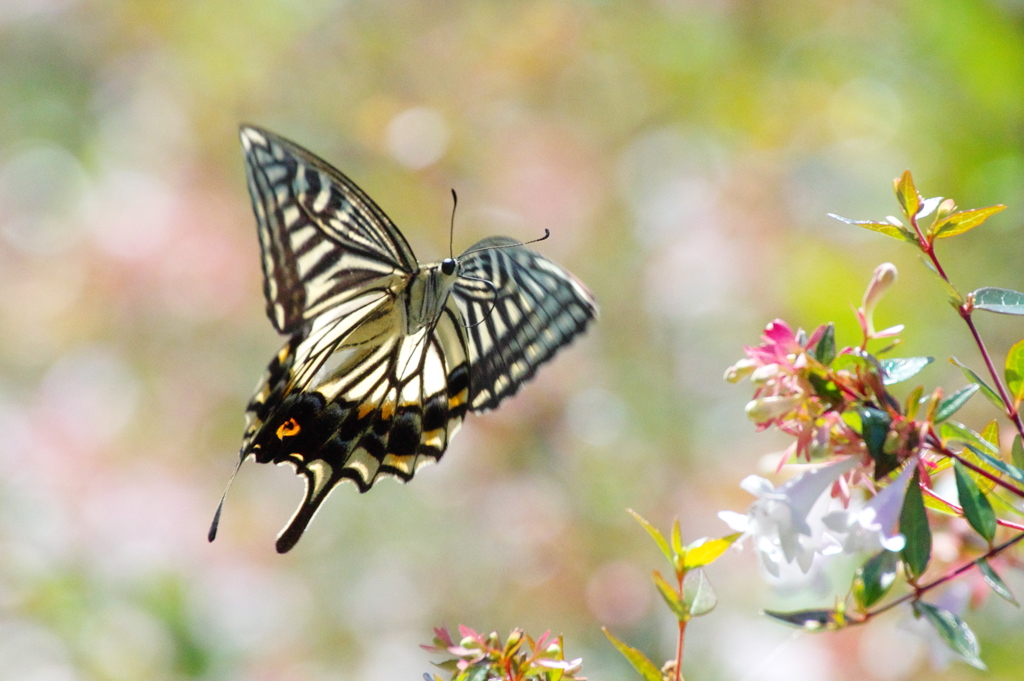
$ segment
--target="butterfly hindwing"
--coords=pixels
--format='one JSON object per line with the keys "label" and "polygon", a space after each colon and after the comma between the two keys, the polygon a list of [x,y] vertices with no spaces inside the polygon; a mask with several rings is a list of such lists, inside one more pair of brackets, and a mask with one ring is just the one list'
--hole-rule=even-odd
{"label": "butterfly hindwing", "polygon": [[[458,310],[452,304],[432,326],[412,335],[393,334],[371,349],[353,341],[360,326],[333,348],[333,355],[346,357],[339,365],[316,377],[305,390],[291,392],[256,432],[249,447],[258,462],[290,463],[306,480],[305,498],[278,539],[277,549],[284,553],[294,545],[325,498],[337,484],[348,479],[365,493],[381,476],[393,476],[408,482],[421,465],[439,460],[462,421],[468,405],[469,374]],[[317,340],[312,337],[289,343],[273,361],[267,375],[273,375],[275,366],[297,365],[285,355],[308,356]],[[383,313],[397,315],[396,307],[389,311],[384,306]]]}

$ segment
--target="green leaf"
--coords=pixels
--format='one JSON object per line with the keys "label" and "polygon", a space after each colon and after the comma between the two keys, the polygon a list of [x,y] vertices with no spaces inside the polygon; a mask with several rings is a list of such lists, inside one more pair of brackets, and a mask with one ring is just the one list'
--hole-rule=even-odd
{"label": "green leaf", "polygon": [[920,212],[921,206],[921,198],[914,184],[911,172],[907,169],[901,176],[894,181],[894,187],[897,198],[905,215],[909,218],[916,216]]}
{"label": "green leaf", "polygon": [[991,543],[996,531],[996,517],[988,500],[960,461],[955,461],[954,468],[959,501],[968,522],[987,542]]}
{"label": "green leaf", "polygon": [[980,572],[986,582],[990,587],[992,591],[1015,606],[1019,607],[1019,604],[1011,591],[999,575],[994,570],[986,559],[982,558],[977,561],[977,565]]}
{"label": "green leaf", "polygon": [[885,454],[884,445],[892,420],[887,412],[871,407],[863,407],[857,411],[860,416],[862,428],[862,436],[866,447],[875,462],[875,480],[880,479],[896,468],[898,464],[895,454]]}
{"label": "green leaf", "polygon": [[973,383],[960,389],[942,401],[939,406],[934,419],[936,423],[940,423],[946,420],[956,413],[980,388],[979,384]]}
{"label": "green leaf", "polygon": [[946,238],[960,234],[981,225],[992,215],[1005,209],[1006,205],[996,205],[988,207],[961,211],[950,214],[932,226],[931,230],[937,238]]}
{"label": "green leaf", "polygon": [[653,571],[653,580],[658,590],[662,597],[673,612],[680,621],[684,621],[689,619],[688,609],[673,586],[668,583],[658,571]]}
{"label": "green leaf", "polygon": [[659,669],[640,651],[625,644],[612,634],[605,626],[601,629],[612,644],[630,663],[640,674],[645,681],[663,681],[662,675]]}
{"label": "green leaf", "polygon": [[905,406],[905,413],[908,420],[915,420],[921,404],[921,400],[923,393],[923,386],[919,385],[908,395]]}
{"label": "green leaf", "polygon": [[974,634],[964,621],[951,612],[922,601],[916,601],[915,610],[924,615],[936,630],[940,636],[959,657],[969,664],[981,670],[988,669],[979,657],[980,651],[978,643]]}
{"label": "green leaf", "polygon": [[900,227],[889,222],[863,221],[849,219],[829,212],[828,216],[848,224],[862,227],[869,230],[878,232],[894,238],[916,244],[917,240],[912,233],[904,227]]}
{"label": "green leaf", "polygon": [[682,545],[680,522],[678,518],[676,518],[673,523],[671,531],[671,546],[675,555],[680,556],[684,554],[684,549]]}
{"label": "green leaf", "polygon": [[713,610],[718,602],[717,595],[704,571],[700,568],[689,571],[685,576],[683,584],[683,598],[691,617],[701,616]]}
{"label": "green leaf", "polygon": [[686,553],[683,567],[688,570],[710,564],[723,554],[743,533],[735,533],[719,539],[705,540],[699,544],[695,542],[686,548]]}
{"label": "green leaf", "polygon": [[999,434],[999,427],[997,419],[992,419],[985,427],[980,434],[981,438],[992,445],[993,450],[999,452],[999,444],[1001,441]]}
{"label": "green leaf", "polygon": [[829,366],[835,358],[836,354],[835,329],[834,323],[829,322],[826,326],[820,339],[819,339],[812,352],[812,357],[824,366]]}
{"label": "green leaf", "polygon": [[1014,438],[1011,450],[1011,459],[1012,463],[1015,467],[1024,469],[1024,445],[1022,445],[1022,440],[1019,434],[1014,437]]}
{"label": "green leaf", "polygon": [[841,614],[835,610],[822,610],[805,610],[786,613],[767,610],[762,610],[763,614],[788,624],[796,626],[811,631],[831,630],[838,629],[842,624],[843,618]]}
{"label": "green leaf", "polygon": [[1024,470],[1019,468],[985,452],[968,443],[964,445],[980,458],[983,463],[1000,472],[1006,475],[1015,481],[1020,483],[1024,483]]}
{"label": "green leaf", "polygon": [[926,366],[935,359],[932,357],[915,357],[911,358],[900,358],[886,359],[881,361],[881,365],[883,370],[883,383],[886,385],[892,385],[907,380],[917,374]]}
{"label": "green leaf", "polygon": [[439,668],[454,676],[457,672],[459,659],[449,659],[439,662],[432,663],[434,666]]}
{"label": "green leaf", "polygon": [[459,677],[465,679],[465,681],[487,681],[491,668],[489,664],[485,663],[481,663],[471,667]]}
{"label": "green leaf", "polygon": [[853,595],[862,609],[867,609],[882,599],[888,592],[895,581],[899,554],[891,551],[884,550],[870,558],[855,572],[853,583]]}
{"label": "green leaf", "polygon": [[637,513],[631,509],[626,509],[644,528],[654,540],[665,556],[671,563],[674,563],[674,557],[668,543],[662,534],[645,519]]}
{"label": "green leaf", "polygon": [[999,395],[974,371],[954,357],[950,357],[950,362],[961,369],[968,381],[979,385],[983,395],[995,406],[1001,411],[1005,409],[1003,402]]}
{"label": "green leaf", "polygon": [[994,454],[998,454],[998,450],[994,444],[985,439],[978,433],[958,422],[951,420],[947,420],[940,425],[939,432],[940,436],[946,441],[950,441],[959,442],[966,445],[985,449]]}
{"label": "green leaf", "polygon": [[901,556],[911,574],[916,578],[923,574],[930,560],[932,538],[923,500],[920,484],[920,471],[916,469],[906,492],[900,518],[900,531],[906,539],[906,544],[901,552]]}
{"label": "green leaf", "polygon": [[1013,503],[997,495],[990,495],[989,499],[997,513],[997,518],[1002,513],[1012,513],[1019,516],[1024,516],[1024,509],[1017,508]]}
{"label": "green leaf", "polygon": [[1024,396],[1024,341],[1019,341],[1012,346],[1008,352],[1005,364],[1005,377],[1007,388],[1010,392],[1015,406],[1019,405]]}
{"label": "green leaf", "polygon": [[827,378],[827,374],[821,374],[812,370],[806,376],[813,389],[814,394],[821,398],[831,405],[840,405],[843,401],[844,395],[835,382]]}
{"label": "green leaf", "polygon": [[989,287],[978,288],[971,295],[974,301],[973,308],[1001,314],[1014,315],[1024,315],[1024,293],[1008,289]]}
{"label": "green leaf", "polygon": [[[964,443],[964,448],[960,453],[964,463],[968,468],[972,477],[984,495],[991,494],[996,484],[991,478],[997,478],[1001,475],[1009,475],[1005,466],[998,454],[986,453],[984,459],[980,454],[984,449],[968,443]],[[995,461],[999,465],[995,467],[988,462]],[[984,473],[979,472],[974,469],[979,467]],[[994,452],[994,447],[988,450]]]}
{"label": "green leaf", "polygon": [[[924,501],[926,508],[940,513],[954,517],[962,517],[961,509],[942,498],[934,494],[924,493]],[[939,469],[932,470],[930,475],[935,476]]]}

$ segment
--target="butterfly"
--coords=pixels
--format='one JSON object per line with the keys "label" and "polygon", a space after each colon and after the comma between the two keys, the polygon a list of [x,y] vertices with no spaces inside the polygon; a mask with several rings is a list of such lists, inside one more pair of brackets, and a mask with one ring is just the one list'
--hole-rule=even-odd
{"label": "butterfly", "polygon": [[[423,464],[439,461],[468,411],[487,411],[514,394],[556,351],[582,332],[598,314],[591,292],[569,272],[510,237],[486,237],[459,256],[420,265],[405,238],[384,212],[350,179],[313,153],[267,130],[243,125],[240,134],[261,249],[267,314],[276,330],[289,338],[269,364],[249,402],[238,467],[249,457],[260,463],[291,464],[306,483],[304,499],[276,541],[277,552],[285,553],[294,546],[327,496],[338,483],[348,480],[365,493],[383,476],[409,481]],[[208,536],[213,542],[223,504],[222,498]]]}

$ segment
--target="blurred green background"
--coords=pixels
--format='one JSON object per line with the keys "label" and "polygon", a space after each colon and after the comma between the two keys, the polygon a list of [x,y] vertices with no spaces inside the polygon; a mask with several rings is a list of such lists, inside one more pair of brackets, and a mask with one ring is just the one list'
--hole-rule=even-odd
{"label": "blurred green background", "polygon": [[[572,0],[416,2],[309,0],[3,0],[0,4],[0,678],[30,681],[197,679],[316,681],[417,680],[432,667],[424,650],[436,625],[560,632],[592,681],[636,678],[598,630],[602,624],[658,660],[673,653],[673,627],[648,578],[663,559],[624,508],[632,507],[663,528],[680,515],[686,539],[727,533],[715,512],[744,509],[751,498],[736,486],[745,474],[770,470],[786,440],[755,433],[743,414],[750,387],[725,385],[721,374],[776,316],[807,328],[835,319],[841,344],[857,343],[852,312],[876,264],[890,259],[903,275],[875,317],[880,326],[905,322],[905,353],[939,357],[920,379],[955,389],[962,381],[942,360],[952,354],[979,365],[965,330],[909,247],[826,218],[827,211],[865,220],[896,212],[890,180],[910,167],[923,194],[953,196],[965,208],[1003,202],[1010,209],[939,253],[963,291],[985,284],[1024,289],[1020,244],[1024,191],[1024,3],[1019,0],[788,0]],[[206,543],[207,525],[236,459],[245,402],[280,340],[264,316],[258,248],[236,131],[242,120],[267,127],[309,148],[347,172],[391,215],[425,262],[446,256],[452,186],[459,192],[455,251],[495,232],[525,239],[553,232],[540,249],[586,281],[602,304],[601,322],[496,413],[470,417],[439,466],[424,469],[408,487],[385,481],[365,495],[339,487],[293,552],[278,557],[272,541],[299,501],[302,483],[289,469],[246,465],[232,488],[217,543]],[[852,562],[766,583],[750,551],[728,555],[709,571],[722,599],[717,611],[690,626],[685,674],[689,679],[820,681],[980,678],[961,662],[946,667],[903,609],[840,635],[806,635],[766,621],[757,609],[827,605],[848,587]],[[979,634],[992,679],[1021,679],[1024,619],[1001,601],[966,617]],[[997,356],[1023,335],[1019,321],[985,318],[981,326]],[[979,400],[963,418],[979,429],[991,415]]]}

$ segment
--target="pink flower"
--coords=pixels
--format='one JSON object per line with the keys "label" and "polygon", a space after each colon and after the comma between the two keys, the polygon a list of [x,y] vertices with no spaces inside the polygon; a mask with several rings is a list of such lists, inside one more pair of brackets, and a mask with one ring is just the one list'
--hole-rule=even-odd
{"label": "pink flower", "polygon": [[[725,378],[734,383],[748,376],[756,389],[753,398],[745,407],[747,416],[756,423],[759,430],[775,427],[794,437],[796,442],[786,451],[786,460],[794,455],[809,461],[814,456],[820,458],[828,454],[860,453],[859,437],[840,417],[832,400],[823,399],[818,393],[816,385],[812,380],[812,373],[819,378],[830,370],[817,360],[811,351],[822,338],[826,328],[822,325],[808,338],[802,330],[795,332],[784,321],[776,319],[769,324],[762,335],[762,345],[744,348],[748,358],[739,361],[726,371]],[[853,447],[845,446],[852,442],[857,444]]]}

